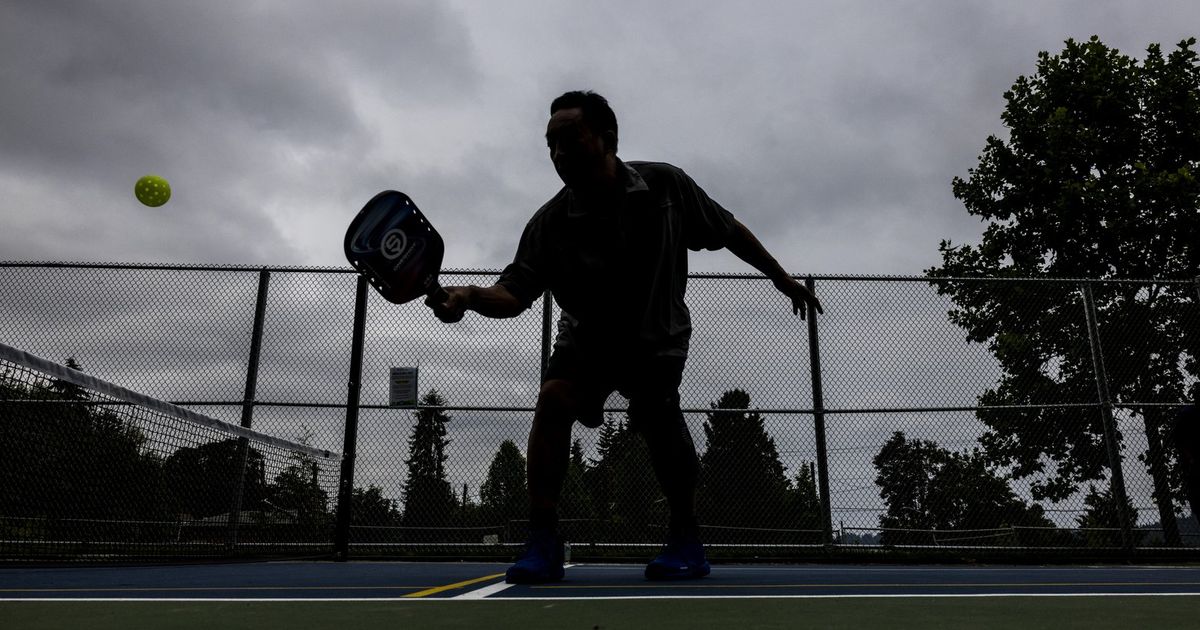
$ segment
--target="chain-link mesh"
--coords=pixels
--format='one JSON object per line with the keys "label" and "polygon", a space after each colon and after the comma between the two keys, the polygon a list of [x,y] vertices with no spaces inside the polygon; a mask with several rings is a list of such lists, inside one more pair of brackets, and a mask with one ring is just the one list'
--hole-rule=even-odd
{"label": "chain-link mesh", "polygon": [[[1168,426],[1181,404],[1195,398],[1200,346],[1197,282],[1111,282],[1013,279],[817,278],[814,286],[826,310],[811,331],[765,278],[698,274],[689,282],[688,297],[695,328],[681,391],[686,420],[701,460],[697,502],[704,540],[733,555],[761,557],[782,549],[998,548],[1012,551],[1173,549],[1176,554],[1200,546],[1194,514],[1185,501]],[[265,271],[246,268],[136,269],[17,265],[0,267],[0,341],[58,360],[74,357],[86,371],[233,423],[245,419],[257,430],[337,451],[342,447],[353,339],[356,276],[343,270],[271,269],[259,357],[252,356],[256,293]],[[419,302],[394,306],[371,294],[367,304],[349,539],[351,551],[427,556],[502,555],[525,539],[525,455],[547,337],[552,338],[560,310],[539,303],[516,319],[492,320],[473,315],[450,327],[437,322]],[[560,506],[561,529],[569,541],[597,551],[660,544],[668,514],[641,440],[626,427],[626,400],[615,393],[607,402],[607,423],[595,431],[578,426]],[[418,367],[419,406],[389,407],[389,369]],[[443,283],[490,285],[496,273],[446,272]],[[253,400],[245,401],[248,370],[257,378]]]}

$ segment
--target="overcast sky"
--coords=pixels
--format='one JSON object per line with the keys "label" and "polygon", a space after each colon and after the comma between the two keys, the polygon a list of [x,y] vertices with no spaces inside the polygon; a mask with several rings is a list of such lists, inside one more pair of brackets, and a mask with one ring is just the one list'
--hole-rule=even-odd
{"label": "overcast sky", "polygon": [[[351,216],[380,188],[404,189],[424,209],[447,239],[446,267],[498,269],[508,263],[525,220],[560,187],[542,140],[550,99],[569,89],[594,89],[608,97],[620,120],[621,158],[668,161],[683,168],[754,231],[790,272],[918,274],[938,261],[938,241],[976,242],[982,228],[950,194],[950,180],[972,168],[988,134],[1001,133],[1002,94],[1020,74],[1032,74],[1038,50],[1061,51],[1064,39],[1099,35],[1104,42],[1140,58],[1153,41],[1168,47],[1200,30],[1200,2],[1180,1],[828,2],[413,0],[320,2],[299,0],[173,2],[1,0],[0,30],[0,259],[343,266],[342,235]],[[169,178],[174,198],[160,209],[142,206],[133,197],[133,183],[146,172]],[[752,271],[725,253],[692,255],[694,270]]]}
{"label": "overcast sky", "polygon": [[[1169,47],[1200,32],[1200,1],[1174,1],[750,1],[310,0],[0,0],[0,260],[346,266],[341,249],[345,226],[366,200],[385,187],[409,192],[447,239],[446,268],[500,269],[509,262],[527,218],[560,187],[542,139],[551,99],[569,89],[595,89],[610,99],[620,122],[620,158],[668,161],[681,167],[752,229],[790,272],[821,274],[917,274],[939,262],[938,241],[977,242],[983,227],[951,196],[951,178],[968,174],[990,134],[1002,134],[1003,94],[1019,76],[1033,74],[1038,51],[1060,52],[1066,39],[1092,36],[1140,59],[1151,42]],[[57,276],[53,283],[33,271],[0,285],[3,340],[59,361],[71,353],[99,375],[168,399],[239,398],[246,341],[224,333],[248,330],[254,277],[138,275],[137,288],[109,275]],[[958,354],[926,339],[963,341],[945,322],[943,301],[913,300],[928,316],[895,318],[894,294],[851,294],[822,320],[830,406],[972,404],[939,387],[960,371],[973,379],[957,391],[973,393],[995,377],[980,345]],[[535,334],[512,341],[514,327],[470,318],[451,331],[401,308],[375,318],[364,403],[380,403],[386,366],[421,363],[426,387],[464,381],[489,383],[488,398],[455,403],[529,402],[536,384]],[[271,326],[260,388],[262,398],[338,402],[344,395],[346,333],[350,279],[331,279],[326,291],[276,276]],[[775,314],[730,319],[708,313],[709,302],[733,292],[703,284],[690,293],[707,346],[697,343],[685,392],[689,405],[704,405],[730,384],[753,390],[755,407],[807,406],[807,381],[797,387],[781,353],[806,366],[807,353],[784,343],[758,350],[740,322],[763,322],[763,331],[794,330],[801,345],[803,327],[780,303],[754,304]],[[893,429],[921,435],[919,418],[831,419],[835,507],[877,501],[869,459]],[[134,181],[150,172],[169,179],[174,197],[161,208],[146,208],[133,198]],[[693,271],[752,272],[726,253],[693,253]],[[813,460],[808,432],[778,438],[789,467]],[[369,413],[362,426],[365,461],[398,461],[374,435]],[[498,440],[475,437],[454,442],[476,465],[487,461]],[[340,439],[340,416],[326,414],[320,440],[323,446]],[[745,364],[719,362],[726,341],[746,346]],[[296,419],[267,409],[259,420],[270,431]],[[973,434],[934,435],[953,449],[969,446]],[[525,355],[494,350],[488,339],[524,343]],[[523,426],[497,424],[479,422],[522,442]],[[513,378],[477,378],[471,370],[494,370]],[[374,483],[368,462],[361,478]]]}

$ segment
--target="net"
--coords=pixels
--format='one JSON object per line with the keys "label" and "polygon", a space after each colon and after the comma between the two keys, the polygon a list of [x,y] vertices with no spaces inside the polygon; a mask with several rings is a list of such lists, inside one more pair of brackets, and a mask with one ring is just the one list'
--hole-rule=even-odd
{"label": "net", "polygon": [[239,427],[130,390],[0,343],[0,558],[228,555],[232,552],[331,551],[340,454]]}

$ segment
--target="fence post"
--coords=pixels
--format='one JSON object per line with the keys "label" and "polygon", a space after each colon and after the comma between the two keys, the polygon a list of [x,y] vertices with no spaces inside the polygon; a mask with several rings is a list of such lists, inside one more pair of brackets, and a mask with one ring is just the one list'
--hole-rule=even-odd
{"label": "fence post", "polygon": [[[259,272],[256,304],[244,391],[240,425],[245,428],[251,428],[256,397],[256,388],[270,276],[270,270],[263,269]],[[235,494],[227,525],[229,529],[228,544],[231,550],[236,550],[240,525],[240,515],[244,494],[249,452],[249,446],[247,438],[239,438],[236,462],[240,462]]]}
{"label": "fence post", "polygon": [[339,486],[337,514],[334,536],[334,548],[335,558],[339,561],[348,560],[350,527],[352,512],[353,482],[356,454],[356,445],[361,385],[362,363],[365,329],[366,310],[368,297],[368,282],[361,274],[357,279],[356,294],[346,409],[346,415]]}
{"label": "fence post", "polygon": [[542,381],[544,381],[548,366],[551,350],[551,334],[553,303],[553,297],[550,291],[546,290],[543,295],[543,304],[542,323],[540,376]]}
{"label": "fence post", "polygon": [[[830,496],[828,478],[828,463],[820,356],[817,314],[814,308],[810,306],[807,309],[808,333],[815,436],[817,455],[818,483],[821,506],[821,515],[824,544],[833,544],[833,535]],[[809,275],[805,281],[806,287],[815,295],[815,279]]]}
{"label": "fence post", "polygon": [[1113,408],[1098,330],[1098,321],[1091,284],[1083,283],[1082,287],[1085,314],[1099,402],[1100,411],[1111,475],[1110,483],[1112,495],[1117,504],[1117,513],[1120,519],[1122,545],[1128,552],[1133,550],[1134,542],[1127,512],[1128,505],[1120,449],[1113,413]]}

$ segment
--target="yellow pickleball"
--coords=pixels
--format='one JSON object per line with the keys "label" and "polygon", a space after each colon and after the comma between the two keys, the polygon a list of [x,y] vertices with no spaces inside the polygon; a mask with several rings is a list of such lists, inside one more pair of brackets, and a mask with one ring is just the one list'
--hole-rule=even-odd
{"label": "yellow pickleball", "polygon": [[160,207],[170,199],[171,189],[167,180],[160,176],[152,174],[147,174],[139,179],[135,185],[135,196],[143,204],[150,207]]}

